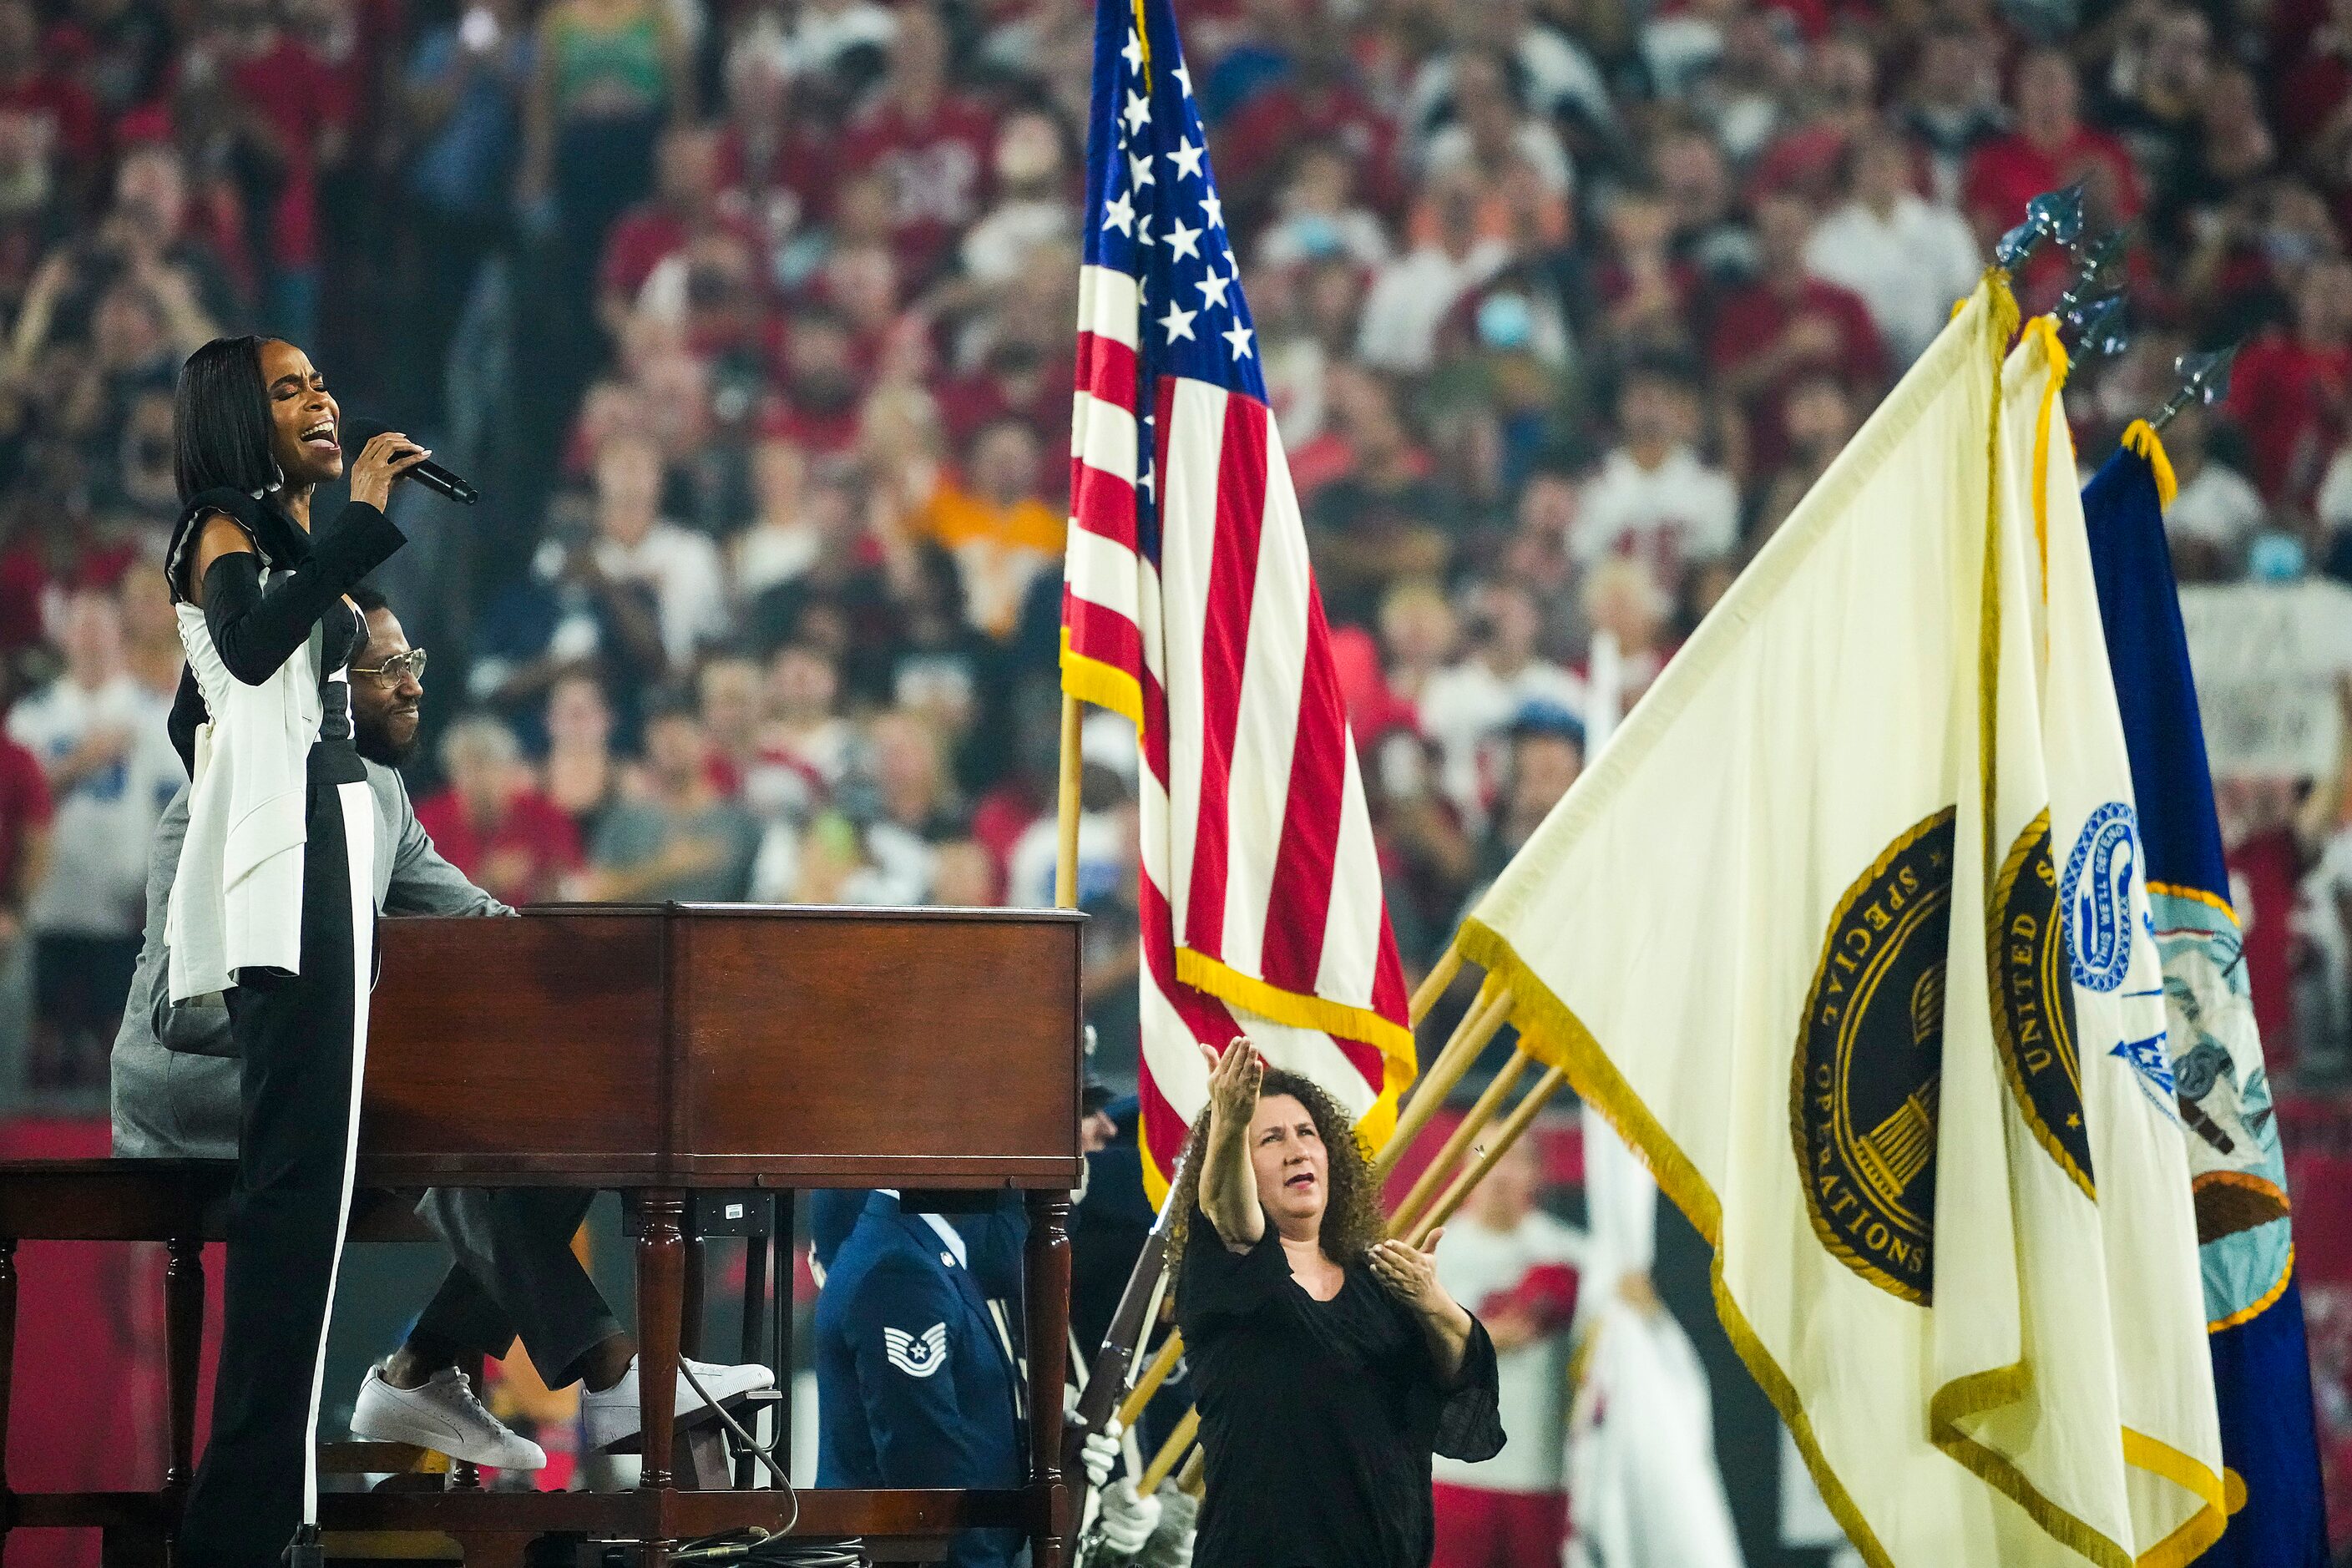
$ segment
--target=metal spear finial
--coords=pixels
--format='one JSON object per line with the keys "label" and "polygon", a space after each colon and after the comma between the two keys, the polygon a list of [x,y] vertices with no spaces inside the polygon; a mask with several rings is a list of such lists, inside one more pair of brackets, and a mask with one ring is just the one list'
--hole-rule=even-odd
{"label": "metal spear finial", "polygon": [[2129,332],[2125,321],[2126,296],[2119,290],[2061,313],[2062,327],[2072,330],[2076,355],[2086,357],[2119,355],[2129,345]]}
{"label": "metal spear finial", "polygon": [[2232,366],[2242,342],[2234,342],[2220,350],[2209,353],[2182,354],[2175,361],[2174,371],[2182,377],[2180,386],[2147,421],[2154,429],[2161,431],[2177,415],[2192,403],[2208,406],[2227,396]]}
{"label": "metal spear finial", "polygon": [[2121,290],[2124,280],[2116,275],[2124,254],[2126,238],[2122,230],[2113,230],[2087,246],[2070,247],[2077,260],[2077,272],[2059,300],[2057,309],[2062,318],[2077,312],[2102,295]]}
{"label": "metal spear finial", "polygon": [[2063,246],[2071,246],[2080,235],[2083,225],[2084,187],[2080,182],[2036,196],[2027,205],[2024,221],[2001,237],[1995,247],[1996,263],[2012,274],[2047,240],[2055,240]]}

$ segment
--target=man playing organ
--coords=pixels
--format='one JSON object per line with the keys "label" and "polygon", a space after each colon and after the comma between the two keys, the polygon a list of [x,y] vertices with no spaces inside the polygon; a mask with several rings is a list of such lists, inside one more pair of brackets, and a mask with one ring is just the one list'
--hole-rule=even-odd
{"label": "man playing organ", "polygon": [[[547,1462],[540,1446],[506,1426],[483,1405],[457,1364],[468,1353],[501,1359],[519,1337],[550,1387],[580,1382],[587,1444],[601,1448],[635,1435],[639,1426],[635,1348],[569,1246],[594,1194],[590,1189],[437,1188],[428,1192],[420,1208],[457,1258],[399,1349],[368,1374],[356,1400],[352,1428],[360,1438],[409,1443],[478,1465],[531,1471]],[[173,1005],[166,993],[165,907],[188,826],[188,792],[183,788],[165,810],[151,855],[147,932],[112,1057],[114,1152],[121,1157],[234,1158],[237,1149],[240,1069],[226,1011],[215,995]],[[385,854],[375,857],[373,898],[380,913],[507,917],[515,913],[442,858],[419,823],[397,767],[416,742],[425,661],[382,596],[362,586],[352,595],[365,616],[367,637],[350,670],[352,727]],[[712,1365],[692,1363],[702,1386],[722,1401],[773,1382],[767,1367]],[[677,1409],[691,1413],[703,1401],[681,1377]]]}

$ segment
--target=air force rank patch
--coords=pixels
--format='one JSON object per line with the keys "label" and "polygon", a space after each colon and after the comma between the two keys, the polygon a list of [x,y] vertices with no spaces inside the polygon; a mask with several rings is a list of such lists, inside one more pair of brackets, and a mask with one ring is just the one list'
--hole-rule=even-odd
{"label": "air force rank patch", "polygon": [[939,1372],[947,1363],[947,1326],[941,1321],[923,1331],[919,1337],[901,1330],[887,1327],[882,1330],[887,1358],[895,1366],[913,1378],[928,1378]]}

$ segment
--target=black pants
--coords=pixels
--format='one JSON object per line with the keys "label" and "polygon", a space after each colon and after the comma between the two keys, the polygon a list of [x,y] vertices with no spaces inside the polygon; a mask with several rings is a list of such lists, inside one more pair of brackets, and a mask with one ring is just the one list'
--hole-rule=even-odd
{"label": "black pants", "polygon": [[117,1031],[140,949],[141,936],[36,932],[33,949],[36,1035],[28,1080],[35,1088],[78,1089],[104,1084],[106,1057]]}
{"label": "black pants", "polygon": [[436,1189],[427,1193],[419,1209],[448,1244],[457,1259],[411,1331],[412,1345],[452,1355],[471,1352],[503,1360],[519,1336],[538,1372],[551,1388],[576,1381],[588,1351],[623,1331],[569,1245],[595,1194],[586,1189]]}
{"label": "black pants", "polygon": [[316,1520],[316,1434],[326,1328],[347,1215],[373,942],[373,807],[362,766],[347,743],[320,742],[311,751],[301,915],[300,973],[244,970],[228,995],[231,1022],[242,1056],[238,1173],[228,1205],[223,1331],[209,1442],[188,1498],[178,1559],[184,1568],[272,1568],[300,1522]]}

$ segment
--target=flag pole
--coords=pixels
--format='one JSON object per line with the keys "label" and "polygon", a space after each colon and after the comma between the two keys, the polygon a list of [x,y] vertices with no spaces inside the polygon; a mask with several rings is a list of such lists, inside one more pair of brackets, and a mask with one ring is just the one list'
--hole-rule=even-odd
{"label": "flag pole", "polygon": [[1550,1068],[1500,1125],[1489,1145],[1457,1176],[1437,1205],[1413,1226],[1407,1240],[1416,1248],[1425,1247],[1430,1234],[1447,1222],[1474,1188],[1528,1129],[1537,1114],[1566,1079],[1565,1070],[1557,1066]]}
{"label": "flag pole", "polygon": [[1081,711],[1079,700],[1065,690],[1061,701],[1057,801],[1057,830],[1055,899],[1055,908],[1073,909],[1077,907],[1077,846],[1080,805],[1081,752]]}
{"label": "flag pole", "polygon": [[1195,1405],[1181,1419],[1136,1482],[1136,1490],[1139,1496],[1150,1496],[1176,1468],[1194,1441],[1200,1424],[1199,1409]]}
{"label": "flag pole", "polygon": [[1163,1340],[1160,1346],[1118,1408],[1117,1418],[1123,1426],[1132,1426],[1171,1373],[1183,1349],[1181,1332],[1171,1331]]}
{"label": "flag pole", "polygon": [[1428,1203],[1439,1194],[1463,1155],[1501,1106],[1504,1100],[1524,1072],[1530,1059],[1523,1049],[1515,1052],[1504,1068],[1499,1071],[1417,1180],[1391,1218],[1392,1227],[1408,1228]]}
{"label": "flag pole", "polygon": [[1417,1027],[1460,972],[1464,960],[1458,948],[1449,946],[1410,998],[1408,1017],[1411,1025]]}
{"label": "flag pole", "polygon": [[1512,1000],[1511,991],[1490,977],[1430,1069],[1414,1087],[1391,1135],[1371,1162],[1374,1177],[1384,1180],[1406,1149],[1429,1122],[1459,1079],[1508,1019]]}

